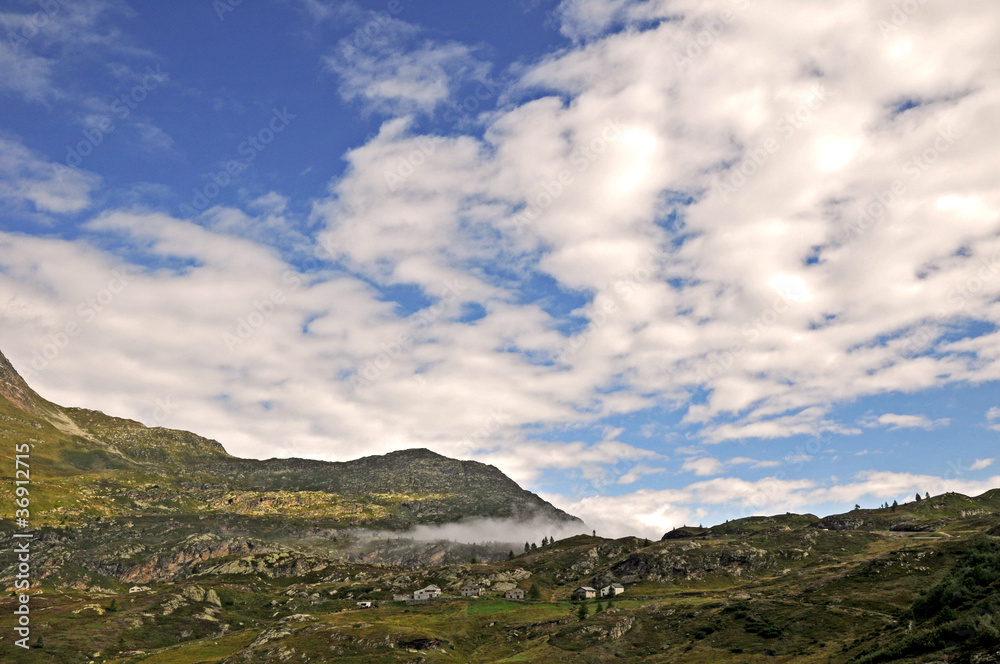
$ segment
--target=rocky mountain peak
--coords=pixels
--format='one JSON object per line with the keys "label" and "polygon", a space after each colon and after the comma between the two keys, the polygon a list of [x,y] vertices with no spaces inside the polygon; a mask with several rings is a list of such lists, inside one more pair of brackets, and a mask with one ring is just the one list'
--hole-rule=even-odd
{"label": "rocky mountain peak", "polygon": [[37,404],[41,399],[28,385],[5,356],[0,351],[0,396],[6,399],[21,408],[33,413],[39,412]]}

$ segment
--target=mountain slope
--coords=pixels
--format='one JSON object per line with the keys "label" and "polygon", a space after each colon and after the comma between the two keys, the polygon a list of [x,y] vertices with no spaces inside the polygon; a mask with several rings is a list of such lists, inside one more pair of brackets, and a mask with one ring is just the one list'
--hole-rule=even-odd
{"label": "mountain slope", "polygon": [[6,357],[0,351],[0,396],[7,400],[19,408],[32,413],[38,413],[38,405],[42,400],[27,384],[17,372]]}
{"label": "mountain slope", "polygon": [[[222,662],[390,662],[403,663],[528,661],[577,664],[613,661],[740,664],[759,662],[809,663],[950,662],[981,664],[1000,663],[1000,538],[994,537],[1000,515],[983,507],[998,494],[994,490],[975,498],[950,493],[900,506],[822,518],[795,514],[747,518],[708,528],[690,529],[658,543],[631,537],[616,540],[580,535],[549,543],[508,559],[408,566],[335,560],[320,552],[296,553],[276,542],[191,534],[199,524],[170,520],[185,539],[167,555],[153,561],[143,550],[152,540],[150,520],[101,522],[104,540],[61,529],[45,529],[31,556],[42,572],[35,634],[45,637],[45,651],[13,652],[12,662]],[[569,597],[581,584],[600,588],[615,581],[626,587],[623,596],[590,600],[584,609]],[[443,590],[444,598],[424,605],[393,601],[433,582]],[[933,521],[938,531],[891,531],[881,526],[908,515]],[[460,590],[473,583],[487,588],[485,597],[462,597]],[[503,592],[516,587],[528,592],[528,601],[505,601]],[[0,613],[14,610],[15,598],[0,595]],[[127,592],[134,583],[150,584],[139,593]],[[358,600],[374,601],[375,608],[359,609]],[[0,577],[13,578],[12,565]]]}
{"label": "mountain slope", "polygon": [[[256,515],[277,513],[279,503],[289,518],[318,519],[326,527],[362,527],[400,530],[418,524],[455,522],[478,517],[543,520],[583,526],[581,522],[519,486],[494,467],[476,462],[450,459],[427,450],[409,450],[340,463],[299,459],[247,460],[229,455],[221,444],[189,432],[152,427],[89,410],[56,406],[39,397],[0,353],[0,431],[6,441],[30,443],[37,493],[35,523],[65,522],[88,516],[136,517],[154,514],[190,515],[219,514]],[[1,496],[10,488],[0,488]]]}

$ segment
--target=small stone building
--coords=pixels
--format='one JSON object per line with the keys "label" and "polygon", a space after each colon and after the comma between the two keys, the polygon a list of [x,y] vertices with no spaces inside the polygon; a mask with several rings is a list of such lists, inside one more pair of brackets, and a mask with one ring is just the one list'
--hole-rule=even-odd
{"label": "small stone building", "polygon": [[413,593],[413,598],[416,600],[428,600],[437,598],[441,596],[441,589],[437,586],[432,584],[422,589],[418,590]]}
{"label": "small stone building", "polygon": [[513,589],[505,591],[505,598],[509,600],[515,600],[520,601],[525,599],[525,590],[518,588]]}
{"label": "small stone building", "polygon": [[625,589],[623,585],[618,583],[614,583],[604,587],[600,589],[600,597],[614,597],[623,593],[624,593]]}

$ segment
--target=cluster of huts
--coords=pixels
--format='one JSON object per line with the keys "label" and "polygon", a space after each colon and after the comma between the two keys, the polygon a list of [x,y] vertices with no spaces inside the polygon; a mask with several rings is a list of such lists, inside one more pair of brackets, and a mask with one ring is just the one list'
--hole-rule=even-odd
{"label": "cluster of huts", "polygon": [[623,593],[625,589],[623,585],[618,583],[613,583],[598,589],[592,587],[586,586],[581,587],[574,591],[573,596],[577,599],[590,599],[598,597],[604,598],[607,597],[615,597]]}
{"label": "cluster of huts", "polygon": [[[617,583],[613,583],[598,589],[587,586],[581,587],[574,591],[573,596],[577,599],[592,599],[598,597],[615,597],[625,592],[624,585]],[[439,586],[433,584],[415,591],[411,594],[396,594],[391,597],[393,601],[413,603],[420,603],[429,601],[442,597],[442,592]],[[464,597],[483,597],[486,593],[486,587],[479,585],[465,585],[460,590],[460,595]],[[504,599],[519,601],[523,601],[526,594],[524,590],[519,588],[515,588],[504,591]],[[357,608],[372,608],[376,604],[371,601],[357,601]]]}
{"label": "cluster of huts", "polygon": [[442,590],[436,585],[432,584],[424,588],[415,591],[411,594],[397,594],[393,595],[393,601],[414,602],[419,602],[432,600],[438,598],[442,595]]}
{"label": "cluster of huts", "polygon": [[[480,585],[467,585],[460,588],[460,594],[464,597],[480,597],[486,595],[486,588]],[[525,592],[523,589],[515,588],[514,589],[506,590],[504,594],[505,599],[512,600],[525,600]]]}
{"label": "cluster of huts", "polygon": [[[393,595],[393,601],[416,602],[422,602],[432,600],[441,597],[442,593],[441,588],[433,584],[413,592],[411,595]],[[480,597],[486,595],[486,587],[479,585],[465,585],[460,590],[460,595],[464,597]],[[516,588],[505,591],[504,598],[514,600],[524,600],[526,591]]]}

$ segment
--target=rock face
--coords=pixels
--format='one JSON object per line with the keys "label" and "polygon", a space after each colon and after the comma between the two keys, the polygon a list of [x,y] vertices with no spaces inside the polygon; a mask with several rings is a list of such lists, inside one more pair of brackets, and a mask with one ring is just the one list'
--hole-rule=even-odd
{"label": "rock face", "polygon": [[610,567],[607,574],[592,579],[595,588],[614,582],[631,583],[645,581],[664,582],[700,579],[711,572],[724,572],[737,576],[764,568],[773,562],[767,551],[751,546],[729,547],[715,547],[701,546],[693,541],[681,547],[664,550],[636,552]]}
{"label": "rock face", "polygon": [[902,521],[890,525],[889,530],[896,532],[932,532],[938,529],[938,524],[918,523],[914,522]]}
{"label": "rock face", "polygon": [[865,523],[864,519],[851,517],[840,515],[842,516],[831,516],[823,518],[818,522],[817,527],[824,529],[837,531],[850,530],[856,530],[861,528]]}
{"label": "rock face", "polygon": [[0,351],[0,395],[24,410],[35,414],[39,413],[38,404],[42,400],[27,384],[14,368],[6,357]]}
{"label": "rock face", "polygon": [[661,541],[666,541],[682,539],[691,539],[697,536],[692,531],[681,528],[679,529],[675,529],[662,535]]}
{"label": "rock face", "polygon": [[174,579],[197,564],[204,564],[216,558],[246,554],[262,548],[259,544],[245,538],[231,538],[225,539],[209,536],[195,536],[175,550],[162,552],[136,562],[112,561],[100,561],[94,565],[92,571],[110,576],[126,583],[146,583],[159,582]]}

